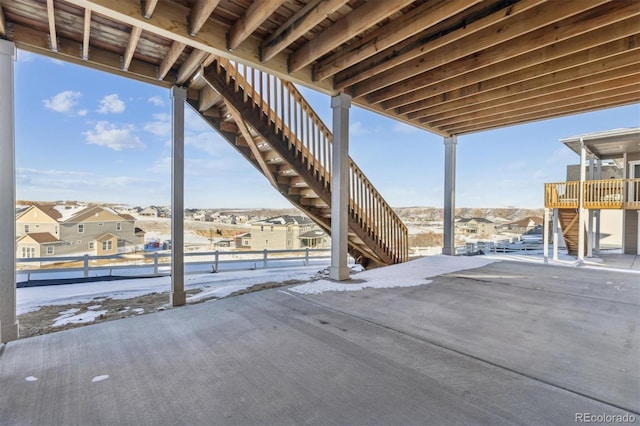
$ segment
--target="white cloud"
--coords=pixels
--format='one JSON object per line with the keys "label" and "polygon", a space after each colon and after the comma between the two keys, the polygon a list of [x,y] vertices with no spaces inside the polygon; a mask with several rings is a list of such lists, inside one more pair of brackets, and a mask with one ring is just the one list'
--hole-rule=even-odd
{"label": "white cloud", "polygon": [[78,116],[86,116],[88,114],[88,110],[84,109],[80,110],[78,110],[77,113]]}
{"label": "white cloud", "polygon": [[100,106],[98,112],[103,114],[112,113],[121,113],[126,109],[125,103],[121,100],[117,94],[111,94],[103,97],[103,98],[100,102]]}
{"label": "white cloud", "polygon": [[67,113],[73,113],[73,107],[78,104],[78,101],[82,94],[78,91],[74,91],[68,90],[59,93],[56,95],[48,99],[44,99],[43,103],[45,107],[52,110],[56,112]]}
{"label": "white cloud", "polygon": [[154,96],[148,99],[149,104],[150,103],[154,105],[154,106],[163,107],[165,104],[164,100],[160,97],[158,96]]}
{"label": "white cloud", "polygon": [[165,113],[157,113],[152,115],[154,121],[146,123],[144,126],[144,130],[153,134],[160,136],[165,136],[170,134],[171,130],[171,118],[169,114]]}
{"label": "white cloud", "polygon": [[87,143],[107,147],[117,151],[125,149],[141,149],[145,146],[137,135],[133,134],[135,129],[133,125],[124,125],[120,128],[114,124],[105,121],[101,121],[95,124],[95,131],[88,131],[83,133],[86,137]]}

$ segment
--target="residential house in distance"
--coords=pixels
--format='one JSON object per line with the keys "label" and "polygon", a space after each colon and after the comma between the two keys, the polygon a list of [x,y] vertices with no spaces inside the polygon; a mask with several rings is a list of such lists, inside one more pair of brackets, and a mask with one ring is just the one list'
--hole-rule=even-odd
{"label": "residential house in distance", "polygon": [[251,248],[251,233],[241,233],[243,234],[236,235],[235,238],[236,248],[240,248],[249,249]]}
{"label": "residential house in distance", "polygon": [[576,255],[580,259],[596,250],[612,241],[617,242],[625,254],[640,255],[640,127],[616,129],[564,138],[559,140],[580,157],[580,166],[567,166],[567,180],[563,182],[545,183],[545,208],[553,210],[554,228],[560,228],[569,254]]}
{"label": "residential house in distance", "polygon": [[470,235],[480,237],[488,237],[493,236],[496,232],[496,224],[488,219],[475,217],[473,218],[461,218],[455,222],[456,231],[466,235]]}
{"label": "residential house in distance", "polygon": [[508,223],[504,225],[506,231],[514,233],[518,233],[523,234],[528,232],[543,224],[543,218],[530,216],[519,220],[514,222]]}
{"label": "residential house in distance", "polygon": [[42,257],[49,257],[86,254],[95,255],[107,255],[120,253],[144,243],[144,231],[135,227],[135,219],[127,214],[119,214],[114,209],[98,206],[56,205],[34,204],[18,213],[16,219],[16,254],[18,258]]}
{"label": "residential house in distance", "polygon": [[[315,223],[308,218],[303,216],[297,216],[283,215],[251,223],[250,242],[251,250],[261,250],[265,249],[272,250],[297,249],[308,247],[318,247],[325,244],[328,237]],[[317,234],[312,235],[307,233],[319,230]]]}
{"label": "residential house in distance", "polygon": [[139,213],[140,216],[149,217],[160,217],[161,211],[161,209],[152,205],[141,210]]}

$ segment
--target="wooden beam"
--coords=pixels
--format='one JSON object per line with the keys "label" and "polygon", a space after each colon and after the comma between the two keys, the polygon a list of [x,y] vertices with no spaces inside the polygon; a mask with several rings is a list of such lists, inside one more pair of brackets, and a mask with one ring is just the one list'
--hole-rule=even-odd
{"label": "wooden beam", "polygon": [[640,87],[640,69],[635,65],[618,70],[602,73],[597,76],[592,76],[581,78],[567,84],[562,84],[536,90],[531,90],[525,93],[518,93],[509,97],[472,105],[473,108],[456,110],[450,113],[440,114],[436,117],[430,116],[426,118],[431,126],[438,127],[445,127],[462,122],[472,120],[477,120],[494,115],[498,111],[508,111],[515,114],[520,110],[547,105],[557,104],[558,100],[569,102],[569,100],[579,98],[585,95],[593,95],[605,92],[611,93],[622,88],[636,86]]}
{"label": "wooden beam", "polygon": [[341,49],[337,52],[314,66],[314,79],[323,80],[351,66],[416,34],[423,32],[435,24],[451,17],[480,2],[482,0],[437,0],[437,1],[424,3],[385,25],[375,30],[361,39]]}
{"label": "wooden beam", "polygon": [[158,78],[163,79],[169,71],[180,56],[186,47],[185,43],[174,41],[165,57],[161,63],[158,69]]}
{"label": "wooden beam", "polygon": [[89,60],[90,35],[91,23],[91,11],[85,8],[83,27],[83,32],[82,55],[82,60]]}
{"label": "wooden beam", "polygon": [[[335,87],[340,90],[402,64],[410,60],[453,42],[465,36],[469,36],[488,27],[519,15],[547,1],[545,0],[522,0],[487,16],[462,26],[454,31],[447,31],[448,22],[444,22],[435,26],[426,32],[422,32],[355,65],[336,74],[335,79]],[[434,39],[440,31],[446,34]]]}
{"label": "wooden beam", "polygon": [[314,0],[308,3],[281,26],[280,28],[265,39],[261,46],[261,61],[268,61],[283,50],[293,42],[298,39],[322,21],[329,15],[345,5],[350,0]]}
{"label": "wooden beam", "polygon": [[208,19],[212,13],[219,3],[220,0],[197,0],[192,7],[190,12],[188,25],[189,27],[189,34],[195,37],[204,24]]}
{"label": "wooden beam", "polygon": [[201,112],[208,110],[221,100],[222,100],[221,96],[206,83],[200,90],[198,102],[198,110]]}
{"label": "wooden beam", "polygon": [[550,105],[532,106],[515,111],[500,112],[490,116],[462,122],[449,126],[440,127],[440,129],[457,134],[461,132],[478,131],[508,124],[517,124],[560,115],[565,115],[588,110],[600,109],[604,105],[622,105],[634,100],[636,102],[640,101],[640,83],[636,83],[632,86],[608,91],[565,100],[558,100]]}
{"label": "wooden beam", "polygon": [[7,29],[6,22],[2,5],[0,3],[0,36],[6,37],[7,33]]}
{"label": "wooden beam", "polygon": [[248,146],[259,165],[262,172],[269,181],[277,190],[278,184],[274,175],[273,171],[266,162],[261,151],[258,148],[248,128],[244,122],[241,113],[235,109],[235,108],[230,102],[226,102],[227,107],[229,112],[236,123]]}
{"label": "wooden beam", "polygon": [[544,110],[538,114],[533,115],[529,117],[519,117],[511,119],[507,118],[491,123],[483,123],[481,126],[475,125],[450,129],[449,130],[439,129],[443,133],[450,132],[457,135],[469,134],[514,125],[519,125],[531,122],[571,115],[572,115],[628,105],[637,104],[640,100],[640,91],[601,100],[596,103],[590,102],[569,109],[565,107]]}
{"label": "wooden beam", "polygon": [[91,49],[91,57],[87,60],[82,60],[82,43],[73,40],[59,37],[60,47],[58,52],[51,51],[49,43],[49,34],[16,24],[13,24],[13,33],[16,45],[20,49],[65,61],[89,67],[110,73],[167,88],[175,84],[175,75],[171,72],[165,80],[158,80],[156,67],[149,63],[134,59],[128,71],[123,71],[121,65],[121,56],[114,52],[105,50],[95,46]]}
{"label": "wooden beam", "polygon": [[142,30],[141,28],[133,26],[131,31],[123,59],[123,65],[122,67],[124,71],[127,71],[129,67],[137,46]]}
{"label": "wooden beam", "polygon": [[194,49],[178,70],[177,83],[182,84],[193,74],[205,58],[207,56],[207,52],[202,51]]}
{"label": "wooden beam", "polygon": [[[449,98],[447,93],[462,88],[470,95],[483,90],[487,90],[535,77],[541,73],[573,67],[577,63],[585,63],[620,53],[632,48],[640,42],[639,36],[633,34],[636,30],[635,25],[629,25],[636,18],[631,18],[603,28],[594,34],[589,33],[550,45],[518,57],[518,61],[510,61],[494,63],[490,57],[482,55],[464,58],[433,70],[425,78],[425,87],[404,94],[384,102],[384,109],[398,108],[398,113],[403,114],[429,107],[441,103],[443,97]],[[438,95],[444,95],[435,100],[431,98]]]}
{"label": "wooden beam", "polygon": [[607,80],[632,73],[637,66],[638,58],[634,53],[623,54],[556,72],[540,73],[538,77],[474,94],[469,96],[461,96],[449,102],[444,102],[427,109],[420,110],[409,114],[409,118],[414,119],[428,117],[430,122],[444,117],[448,118],[476,111],[485,107],[491,108],[531,96],[536,96],[535,93],[543,93],[547,96],[564,90]]}
{"label": "wooden beam", "polygon": [[246,10],[243,16],[236,21],[230,28],[229,33],[228,49],[233,51],[245,40],[266,20],[271,16],[285,0],[255,0]]}
{"label": "wooden beam", "polygon": [[[407,80],[454,61],[493,48],[492,52],[500,53],[494,61],[509,59],[540,47],[554,43],[560,38],[568,38],[589,30],[585,24],[578,27],[581,22],[601,22],[595,29],[605,24],[608,17],[599,16],[594,18],[590,15],[579,13],[608,0],[596,0],[587,2],[559,2],[552,8],[540,7],[528,10],[518,16],[487,28],[473,35],[461,38],[452,43],[432,51],[427,55],[423,55],[405,63],[400,67],[386,71],[355,85],[350,92],[355,98],[377,91],[381,91],[369,97],[369,101],[375,103],[389,99],[399,88],[382,91],[380,90],[399,82],[410,84]],[[561,21],[562,25],[553,25]],[[400,90],[406,86],[399,86]]]}
{"label": "wooden beam", "polygon": [[299,48],[290,56],[289,63],[291,72],[298,71],[309,64],[314,60],[330,51],[341,44],[349,40],[361,32],[400,10],[412,2],[411,0],[396,0],[392,1],[378,1],[368,2],[358,7]]}
{"label": "wooden beam", "polygon": [[158,0],[141,0],[142,4],[142,13],[145,19],[151,19],[151,18],[156,7],[158,3]]}
{"label": "wooden beam", "polygon": [[47,0],[47,11],[49,27],[50,47],[52,51],[57,52],[58,50],[58,42],[56,33],[55,22],[55,14],[53,0]]}
{"label": "wooden beam", "polygon": [[187,16],[191,10],[180,4],[168,1],[159,3],[150,20],[144,19],[139,12],[139,2],[135,0],[64,0],[68,3],[84,8],[89,8],[94,12],[119,22],[132,26],[138,26],[146,32],[210,53],[246,64],[284,79],[332,95],[336,93],[330,81],[314,83],[311,78],[311,68],[309,67],[294,73],[288,73],[287,55],[280,53],[271,60],[265,63],[261,62],[258,55],[259,41],[251,37],[246,40],[231,54],[227,49],[226,35],[227,31],[225,27],[210,20],[206,22],[198,33],[197,37],[191,37],[188,32],[186,20],[181,21],[175,17]]}

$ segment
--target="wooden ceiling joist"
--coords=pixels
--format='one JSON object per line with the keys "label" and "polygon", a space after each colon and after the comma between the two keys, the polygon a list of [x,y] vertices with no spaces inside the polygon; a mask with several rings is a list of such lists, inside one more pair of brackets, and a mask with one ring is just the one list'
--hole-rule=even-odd
{"label": "wooden ceiling joist", "polygon": [[7,33],[6,20],[4,14],[3,8],[1,4],[0,5],[0,36],[6,37]]}
{"label": "wooden ceiling joist", "polygon": [[515,111],[504,112],[500,112],[493,115],[476,119],[472,119],[449,126],[440,127],[443,131],[454,132],[457,134],[464,133],[480,124],[484,127],[491,128],[498,127],[515,123],[526,122],[536,120],[540,117],[544,118],[557,115],[564,115],[570,113],[574,110],[584,111],[588,111],[602,108],[603,104],[622,100],[626,104],[640,101],[640,87],[636,82],[636,86],[618,88],[604,93],[589,94],[581,97],[562,100],[550,105],[546,104],[541,106],[535,105]]}
{"label": "wooden ceiling joist", "polygon": [[569,89],[602,82],[636,73],[637,61],[631,55],[620,55],[616,57],[590,63],[586,65],[544,75],[528,80],[469,96],[459,98],[450,102],[444,102],[427,109],[408,114],[408,118],[415,119],[429,117],[431,122],[444,118],[450,118],[484,109],[505,105],[512,101],[525,100],[536,96],[537,92],[548,96]]}
{"label": "wooden ceiling joist", "polygon": [[[632,68],[640,62],[640,2],[636,0],[401,0],[395,1],[329,0],[0,0],[0,36],[16,43],[19,48],[166,87],[177,83],[188,86],[190,104],[196,105],[216,128],[227,126],[238,127],[226,117],[226,106],[198,80],[189,79],[201,67],[207,67],[217,56],[261,70],[289,82],[303,85],[332,96],[341,91],[354,95],[352,104],[443,136],[473,132],[540,119],[636,102],[633,79],[640,77]],[[242,149],[251,155],[248,145]]]}
{"label": "wooden ceiling joist", "polygon": [[[460,90],[470,95],[477,93],[481,90],[489,90],[533,78],[541,74],[558,71],[620,53],[628,52],[636,46],[640,40],[634,33],[638,31],[634,25],[627,25],[625,21],[606,27],[595,35],[585,34],[553,44],[517,57],[515,61],[498,62],[483,66],[490,59],[483,56],[468,57],[431,71],[429,78],[425,77],[423,88],[410,91],[383,103],[384,109],[397,108],[398,114],[405,114],[434,105],[433,97],[440,96],[435,102],[439,104],[442,100],[454,99],[447,94],[455,90]],[[635,19],[630,18],[629,24]],[[468,73],[469,69],[476,70]]]}
{"label": "wooden ceiling joist", "polygon": [[55,14],[54,5],[53,0],[47,0],[47,11],[49,28],[50,44],[50,49],[54,52],[58,52],[58,43],[56,31]]}
{"label": "wooden ceiling joist", "polygon": [[260,48],[262,61],[268,61],[306,33],[312,28],[321,22],[329,15],[337,10],[350,0],[313,0],[300,10],[288,20],[275,32],[265,39]]}
{"label": "wooden ceiling joist", "polygon": [[137,27],[133,27],[131,31],[123,59],[123,65],[122,67],[124,71],[127,71],[130,65],[143,29]]}
{"label": "wooden ceiling joist", "polygon": [[85,10],[84,15],[83,32],[82,55],[82,59],[86,61],[89,59],[90,38],[91,24],[91,11],[86,9]]}
{"label": "wooden ceiling joist", "polygon": [[158,0],[141,0],[142,6],[142,13],[144,18],[147,19],[151,19],[151,18],[156,7],[158,3]]}
{"label": "wooden ceiling joist", "polygon": [[351,13],[342,18],[311,40],[306,43],[291,54],[289,61],[291,73],[297,71],[310,64],[314,60],[320,57],[353,37],[373,24],[381,21],[403,8],[412,2],[411,0],[395,0],[393,1],[383,1],[367,2],[360,6]]}
{"label": "wooden ceiling joist", "polygon": [[577,88],[573,86],[567,88],[565,84],[527,91],[525,95],[521,94],[482,103],[472,104],[472,111],[454,110],[445,116],[439,115],[426,117],[430,125],[436,127],[445,127],[459,122],[463,120],[478,119],[494,114],[498,107],[508,107],[511,112],[527,108],[534,104],[539,106],[553,104],[559,99],[563,101],[578,98],[587,94],[599,94],[604,92],[613,93],[610,91],[622,88],[627,88],[640,85],[640,71],[637,66],[625,67],[623,71],[627,75],[620,77],[620,69],[613,72],[599,74],[600,82],[596,77],[577,79],[576,84],[581,85]]}
{"label": "wooden ceiling joist", "polygon": [[[553,8],[540,7],[528,10],[497,25],[491,26],[469,37],[464,37],[448,45],[432,51],[427,55],[423,55],[403,64],[403,68],[386,71],[375,77],[354,85],[351,92],[355,98],[373,93],[368,99],[371,103],[378,103],[398,95],[405,87],[420,88],[415,86],[416,82],[420,84],[423,76],[431,70],[469,56],[482,50],[482,55],[491,56],[493,63],[509,59],[565,38],[580,34],[589,25],[599,20],[588,12],[578,13],[586,7],[577,3],[560,2]],[[567,18],[575,25],[560,26],[553,23]],[[588,5],[598,5],[595,0]],[[598,0],[601,4],[607,0]],[[402,81],[402,85],[393,85]],[[387,86],[393,86],[383,91]]]}
{"label": "wooden ceiling joist", "polygon": [[158,79],[162,80],[173,66],[187,46],[183,43],[175,41],[171,46],[169,50],[165,56],[158,69]]}
{"label": "wooden ceiling joist", "polygon": [[[469,36],[488,27],[517,16],[545,2],[547,0],[523,0],[470,23],[461,23],[453,30],[449,30],[447,21],[441,23],[404,41],[336,74],[335,79],[335,88],[343,89],[383,72],[400,66],[413,59],[424,55],[436,49],[454,42],[465,36]],[[438,34],[446,31],[444,35],[434,38],[434,34]]]}
{"label": "wooden ceiling joist", "polygon": [[202,51],[194,49],[178,70],[177,83],[182,84],[187,81],[187,80],[198,68],[203,60],[208,56],[207,52]]}
{"label": "wooden ceiling joist", "polygon": [[48,35],[25,27],[13,24],[13,33],[22,40],[28,40],[28,43],[24,41],[16,42],[17,47],[31,52],[63,60],[81,65],[85,65],[89,62],[93,68],[114,74],[165,87],[169,87],[175,83],[175,77],[169,76],[163,81],[157,80],[157,71],[154,65],[134,59],[128,71],[123,71],[121,65],[121,56],[117,53],[94,46],[91,51],[91,55],[88,61],[82,60],[82,43],[59,36],[60,48],[56,54],[50,50]]}
{"label": "wooden ceiling joist", "polygon": [[480,2],[482,0],[440,0],[435,2],[427,2],[372,32],[363,38],[352,44],[346,46],[316,64],[313,72],[315,80],[322,80],[330,77],[337,73],[366,59],[385,49],[390,48],[400,42],[431,27],[444,19],[447,19]]}
{"label": "wooden ceiling joist", "polygon": [[255,0],[247,9],[242,17],[235,22],[229,30],[228,43],[228,50],[234,50],[245,40],[261,25],[263,21],[270,17],[285,0]]}
{"label": "wooden ceiling joist", "polygon": [[218,4],[220,0],[196,0],[190,12],[188,25],[189,29],[189,34],[192,36],[196,36],[198,32],[211,15]]}

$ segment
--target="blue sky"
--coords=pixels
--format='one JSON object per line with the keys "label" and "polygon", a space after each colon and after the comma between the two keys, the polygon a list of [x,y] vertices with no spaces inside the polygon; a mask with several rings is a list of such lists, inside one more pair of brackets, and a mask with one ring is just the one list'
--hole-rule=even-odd
{"label": "blue sky", "polygon": [[[150,204],[167,205],[170,201],[170,90],[25,52],[19,50],[15,70],[17,198],[31,200],[66,200],[97,201],[145,206]],[[565,180],[565,166],[579,159],[559,142],[560,138],[590,132],[640,125],[640,105],[623,107],[500,129],[459,137],[457,153],[457,183],[456,206],[461,207],[542,207],[543,183]],[[444,145],[441,137],[354,107],[351,111],[350,154],[391,206],[442,206]],[[263,176],[187,107],[185,139],[185,207],[212,208],[290,207],[289,203],[271,187]],[[304,95],[330,128],[331,111],[329,97],[302,88]]]}

